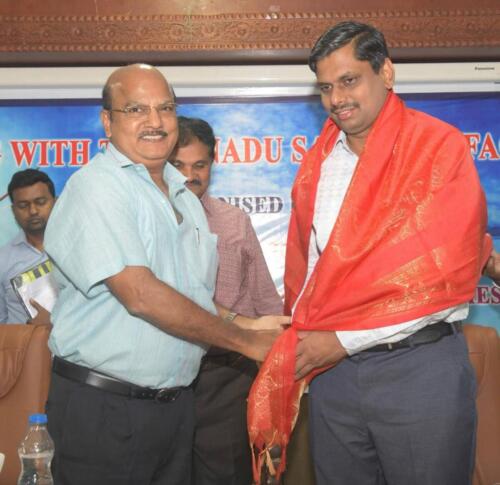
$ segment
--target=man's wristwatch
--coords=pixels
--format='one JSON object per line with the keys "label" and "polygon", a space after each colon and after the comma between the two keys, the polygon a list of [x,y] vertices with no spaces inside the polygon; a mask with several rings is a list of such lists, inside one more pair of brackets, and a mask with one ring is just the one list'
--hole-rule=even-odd
{"label": "man's wristwatch", "polygon": [[226,315],[223,319],[224,322],[229,323],[233,322],[236,317],[237,317],[238,313],[230,311]]}

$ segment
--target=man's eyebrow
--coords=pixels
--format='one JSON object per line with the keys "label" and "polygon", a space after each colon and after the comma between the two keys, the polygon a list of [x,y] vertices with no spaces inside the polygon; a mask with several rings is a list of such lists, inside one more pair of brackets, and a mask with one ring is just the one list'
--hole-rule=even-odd
{"label": "man's eyebrow", "polygon": [[344,80],[350,78],[356,77],[360,75],[352,72],[347,72],[338,78],[338,80]]}
{"label": "man's eyebrow", "polygon": [[361,76],[359,75],[361,74],[349,71],[334,79],[336,80],[332,81],[322,81],[318,80],[316,83],[318,86],[323,85],[330,85],[336,82],[342,81],[349,78],[357,77]]}
{"label": "man's eyebrow", "polygon": [[[132,100],[128,100],[125,102],[125,106],[129,106],[133,105],[140,106],[148,106],[148,104],[143,102]],[[157,106],[172,105],[176,104],[174,100],[164,100],[154,106]]]}

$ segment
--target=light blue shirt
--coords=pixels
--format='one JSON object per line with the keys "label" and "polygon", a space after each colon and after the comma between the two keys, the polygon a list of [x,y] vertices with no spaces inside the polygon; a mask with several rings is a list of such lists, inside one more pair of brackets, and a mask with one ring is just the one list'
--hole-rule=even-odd
{"label": "light blue shirt", "polygon": [[49,258],[44,251],[40,251],[27,242],[24,231],[20,231],[16,237],[0,249],[0,323],[25,323],[28,319],[28,315],[24,307],[15,293],[11,283],[11,279]]}
{"label": "light blue shirt", "polygon": [[[203,209],[197,197],[184,187],[185,178],[171,164],[166,164],[164,175],[169,187],[170,200],[158,189],[143,164],[135,164],[110,144],[105,153],[96,155],[90,163],[71,176],[53,209],[45,234],[45,249],[55,263],[55,276],[61,290],[52,314],[53,327],[48,346],[59,357],[134,384],[156,388],[189,385],[197,375],[204,348],[168,334],[149,323],[128,313],[126,309],[113,295],[103,281],[120,272],[127,266],[143,266],[149,268],[155,276],[212,313],[216,313],[213,301],[217,265],[216,236],[210,233]],[[182,223],[178,224],[172,205],[184,216]]]}

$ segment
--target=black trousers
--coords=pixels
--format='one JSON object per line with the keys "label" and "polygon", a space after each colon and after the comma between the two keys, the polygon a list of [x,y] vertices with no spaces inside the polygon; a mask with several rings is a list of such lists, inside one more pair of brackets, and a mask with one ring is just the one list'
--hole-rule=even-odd
{"label": "black trousers", "polygon": [[315,480],[314,469],[310,449],[309,438],[308,401],[308,395],[306,392],[301,398],[299,414],[286,451],[287,455],[286,467],[282,481],[283,485],[315,485]]}
{"label": "black trousers", "polygon": [[238,360],[230,365],[213,366],[208,369],[202,369],[195,384],[195,399],[196,417],[195,440],[194,444],[192,485],[249,485],[252,481],[251,455],[250,451],[246,416],[248,392],[257,373],[256,363],[240,355]]}
{"label": "black trousers", "polygon": [[192,389],[187,389],[173,402],[159,402],[124,397],[64,378],[52,372],[52,379],[46,409],[48,416],[48,427],[55,444],[55,453],[52,465],[55,485],[161,485],[185,485],[190,483],[193,433],[194,427],[194,399]]}

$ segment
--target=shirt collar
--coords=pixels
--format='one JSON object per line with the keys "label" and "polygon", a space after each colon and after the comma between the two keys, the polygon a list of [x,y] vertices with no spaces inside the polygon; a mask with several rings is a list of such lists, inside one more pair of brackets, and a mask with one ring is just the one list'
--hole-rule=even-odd
{"label": "shirt collar", "polygon": [[26,235],[22,229],[14,238],[11,243],[14,246],[20,246],[24,245],[31,249],[32,250],[37,252],[38,253],[44,253],[43,249],[42,252],[32,245],[27,241]]}
{"label": "shirt collar", "polygon": [[183,175],[177,169],[167,162],[164,169],[164,179],[167,183],[172,195],[175,197],[184,192],[188,190],[185,185],[187,178]]}
{"label": "shirt collar", "polygon": [[337,139],[335,145],[335,147],[339,146],[339,148],[341,147],[351,155],[357,156],[351,149],[348,144],[347,140],[346,133],[342,131],[340,131]]}
{"label": "shirt collar", "polygon": [[31,246],[28,242],[25,235],[24,231],[21,230],[14,238],[12,241],[12,245],[20,245],[24,244],[30,246]]}
{"label": "shirt collar", "polygon": [[211,201],[212,199],[209,195],[207,190],[201,197],[200,200],[201,203],[206,212],[209,214],[211,213],[212,205]]}
{"label": "shirt collar", "polygon": [[134,164],[135,163],[131,160],[125,155],[118,150],[111,142],[109,142],[106,149],[107,154],[115,161],[116,161],[118,165],[122,167],[126,167]]}
{"label": "shirt collar", "polygon": [[[172,195],[175,197],[186,190],[185,181],[188,179],[180,173],[177,169],[167,162],[163,173],[164,179],[167,183]],[[109,141],[107,148],[108,153],[112,159],[116,161],[119,166],[124,168],[129,166],[142,167],[142,169],[147,170],[142,163],[135,163],[122,153]]]}

